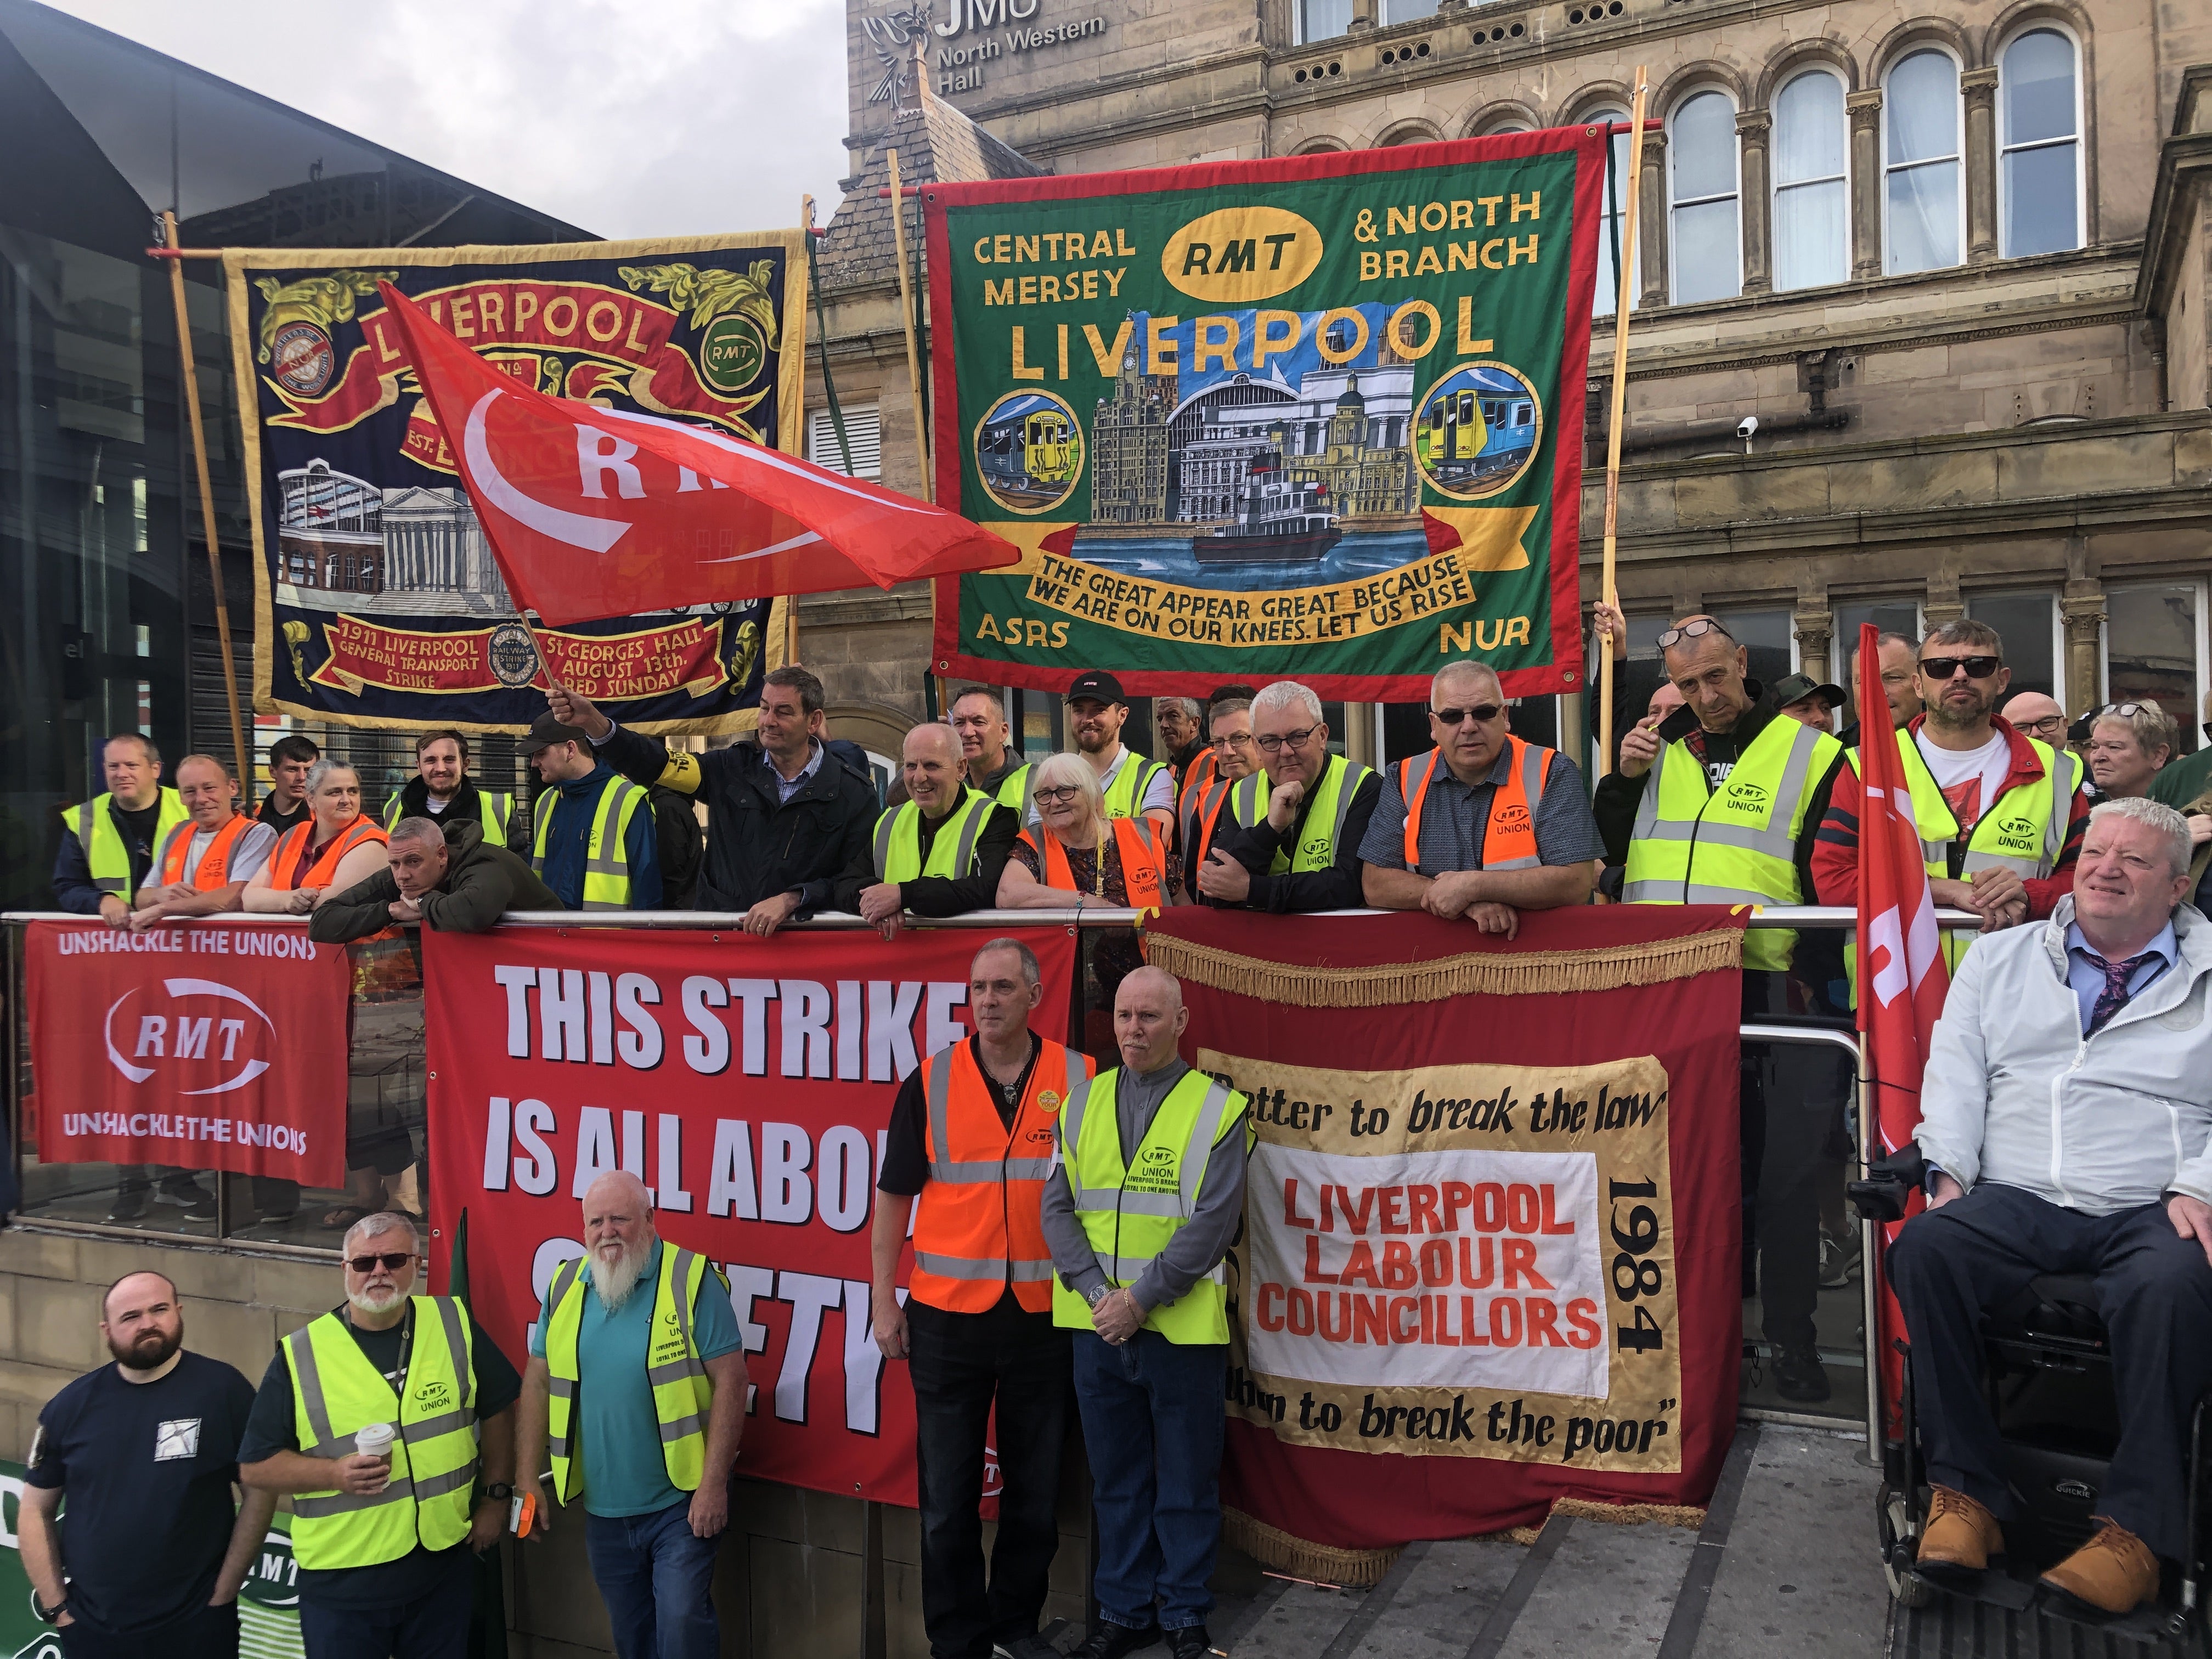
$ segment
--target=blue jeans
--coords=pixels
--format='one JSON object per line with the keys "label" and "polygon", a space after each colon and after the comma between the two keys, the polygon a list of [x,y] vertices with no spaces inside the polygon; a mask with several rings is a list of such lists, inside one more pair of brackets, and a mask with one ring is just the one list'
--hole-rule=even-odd
{"label": "blue jeans", "polygon": [[626,1517],[586,1516],[588,1560],[611,1622],[617,1659],[719,1659],[719,1630],[710,1594],[714,1560],[721,1538],[696,1538],[690,1526],[688,1498],[657,1513]]}
{"label": "blue jeans", "polygon": [[1106,1621],[1138,1630],[1157,1622],[1168,1631],[1203,1625],[1213,1602],[1208,1585],[1218,1553],[1220,1528],[1218,1474],[1224,1442],[1225,1346],[1176,1346],[1152,1330],[1142,1330],[1119,1348],[1086,1330],[1073,1335],[1074,1381],[1093,1482],[1098,1543],[1092,1590]]}

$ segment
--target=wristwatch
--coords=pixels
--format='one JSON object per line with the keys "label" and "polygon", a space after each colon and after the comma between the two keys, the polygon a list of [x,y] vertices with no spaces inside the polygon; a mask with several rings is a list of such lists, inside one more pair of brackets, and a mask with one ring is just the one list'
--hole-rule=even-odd
{"label": "wristwatch", "polygon": [[1110,1285],[1102,1285],[1087,1296],[1087,1304],[1094,1314],[1103,1300],[1114,1293],[1115,1288]]}
{"label": "wristwatch", "polygon": [[482,1496],[486,1501],[509,1501],[514,1497],[514,1488],[511,1484],[501,1482],[483,1487]]}
{"label": "wristwatch", "polygon": [[32,1609],[36,1619],[46,1626],[57,1626],[61,1617],[68,1609],[66,1593],[61,1601],[50,1608],[41,1602],[35,1589],[31,1594]]}

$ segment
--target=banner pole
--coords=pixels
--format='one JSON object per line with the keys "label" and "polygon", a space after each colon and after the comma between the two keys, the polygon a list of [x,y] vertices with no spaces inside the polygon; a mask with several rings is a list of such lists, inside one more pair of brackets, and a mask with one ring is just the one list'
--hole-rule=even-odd
{"label": "banner pole", "polygon": [[903,216],[904,200],[897,149],[887,150],[894,219],[895,251],[898,264],[902,315],[910,387],[914,438],[922,479],[921,496],[926,501],[934,501],[934,485],[922,406],[921,374],[915,314],[915,301],[909,269]]}
{"label": "banner pole", "polygon": [[[204,429],[181,258],[171,258],[168,264],[186,411],[192,441],[204,538],[206,545],[241,810],[251,810],[254,799],[254,757],[246,748],[212,496],[211,477]],[[175,213],[164,210],[161,219],[166,249],[174,251],[181,247]]]}
{"label": "banner pole", "polygon": [[[800,222],[805,272],[810,290],[812,287],[814,199],[811,193],[803,193]],[[799,595],[793,594],[785,597],[787,609],[784,662],[790,665],[799,663]],[[805,307],[802,304],[801,374],[797,378],[801,391],[797,423],[800,435],[801,459],[811,460],[808,441],[803,369],[805,356],[804,319]],[[823,343],[824,368],[826,373],[826,326]]]}
{"label": "banner pole", "polygon": [[[1603,602],[1617,610],[1617,522],[1628,334],[1635,266],[1644,121],[1648,98],[1648,69],[1639,64],[1635,73],[1626,206],[1621,216],[1621,240],[1626,256],[1616,255],[1617,295],[1608,426],[1601,593]],[[1613,769],[1614,662],[1609,638],[1600,654],[1599,750],[1596,775],[1602,778]]]}

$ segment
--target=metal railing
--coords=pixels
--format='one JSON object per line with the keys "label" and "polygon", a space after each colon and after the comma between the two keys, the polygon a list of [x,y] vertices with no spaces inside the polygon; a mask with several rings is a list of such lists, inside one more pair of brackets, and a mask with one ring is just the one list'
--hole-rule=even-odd
{"label": "metal railing", "polygon": [[[421,1100],[420,1024],[415,1023],[410,1075],[406,1016],[413,954],[402,944],[386,940],[380,948],[356,945],[356,1018],[349,1049],[349,1116],[416,1132],[407,1106]],[[246,1176],[218,1175],[214,1226],[207,1233],[114,1224],[70,1215],[21,1212],[40,1226],[141,1241],[197,1247],[220,1246],[328,1260],[337,1247],[246,1236],[255,1224],[233,1227]],[[84,925],[94,919],[69,912],[0,912],[5,927],[7,1122],[18,1187],[27,1194],[23,1106],[30,1075],[23,969],[24,927],[37,921]],[[1739,1029],[1747,1042],[1828,1047],[1850,1061],[1856,1083],[1859,1173],[1874,1155],[1873,1086],[1863,1042],[1845,1019],[1804,1016],[1787,1021],[1747,1020]],[[1126,908],[1085,907],[983,911],[944,919],[905,918],[904,927],[1005,933],[1023,927],[1064,925],[1089,942],[1137,928],[1143,913]],[[521,927],[691,931],[715,936],[737,930],[738,918],[730,912],[508,912],[502,925]],[[1751,928],[1839,929],[1856,927],[1856,911],[1846,907],[1799,906],[1756,909],[1747,920]],[[1869,1446],[1880,1448],[1878,1324],[1874,1274],[1862,1267]],[[873,927],[859,915],[830,913],[784,926],[793,931],[858,931]],[[1947,930],[1978,929],[1982,921],[1972,912],[1938,910],[1938,927]],[[228,915],[227,925],[301,927],[301,917]],[[1876,1255],[1875,1226],[1862,1223],[1862,1261],[1870,1266]],[[1324,917],[1387,914],[1364,909],[1318,913]],[[412,1002],[419,1007],[420,983],[411,985]],[[326,1195],[337,1209],[346,1194]]]}

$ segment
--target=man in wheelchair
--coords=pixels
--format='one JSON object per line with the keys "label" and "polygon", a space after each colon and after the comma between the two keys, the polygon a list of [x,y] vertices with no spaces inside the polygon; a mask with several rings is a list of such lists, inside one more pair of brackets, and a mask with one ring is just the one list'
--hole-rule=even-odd
{"label": "man in wheelchair", "polygon": [[1978,1332],[1984,1313],[2016,1298],[2039,1273],[2090,1275],[2109,1334],[2122,1428],[2090,1540],[2043,1576],[2045,1585],[2096,1613],[2123,1615],[2159,1593],[2160,1559],[2185,1554],[2187,1429],[2194,1404],[2212,1377],[2212,923],[2185,902],[2192,847],[2182,815],[2146,799],[2100,804],[2089,819],[2070,896],[2045,922],[1983,936],[1962,958],[1924,1070],[1918,1146],[1927,1163],[1928,1210],[1905,1224],[1887,1255],[1887,1273],[1908,1326],[1916,1404],[1933,1500],[1918,1552],[1919,1570],[1939,1580],[1977,1573],[2005,1550],[2002,1524],[2013,1516],[1996,1425],[1981,1388]]}

